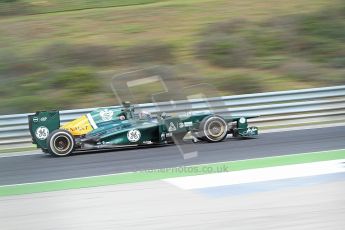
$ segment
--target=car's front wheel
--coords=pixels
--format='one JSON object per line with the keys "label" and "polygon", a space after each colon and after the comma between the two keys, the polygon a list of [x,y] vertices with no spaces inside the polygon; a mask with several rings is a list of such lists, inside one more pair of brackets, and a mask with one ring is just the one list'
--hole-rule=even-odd
{"label": "car's front wheel", "polygon": [[73,151],[75,147],[75,141],[73,135],[69,132],[65,130],[61,129],[59,129],[54,131],[48,136],[47,141],[48,150],[51,155],[58,156],[66,156],[70,155]]}
{"label": "car's front wheel", "polygon": [[222,141],[226,138],[228,130],[228,126],[225,120],[221,117],[216,115],[212,115],[212,116],[205,117],[200,124],[199,131],[200,134],[202,139],[209,142],[218,142]]}

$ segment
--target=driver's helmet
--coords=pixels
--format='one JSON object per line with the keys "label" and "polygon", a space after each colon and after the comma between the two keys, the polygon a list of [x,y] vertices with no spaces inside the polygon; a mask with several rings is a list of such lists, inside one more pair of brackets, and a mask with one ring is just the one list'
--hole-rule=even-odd
{"label": "driver's helmet", "polygon": [[119,120],[124,121],[122,120],[126,120],[125,114],[124,116],[123,114],[119,116]]}
{"label": "driver's helmet", "polygon": [[151,113],[147,111],[143,111],[139,112],[139,119],[140,119],[144,120],[151,119]]}

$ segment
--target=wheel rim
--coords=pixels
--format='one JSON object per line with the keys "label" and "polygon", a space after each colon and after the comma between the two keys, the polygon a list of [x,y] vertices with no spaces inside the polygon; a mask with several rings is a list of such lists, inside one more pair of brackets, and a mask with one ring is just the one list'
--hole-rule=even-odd
{"label": "wheel rim", "polygon": [[59,136],[55,139],[54,144],[55,149],[59,151],[59,152],[63,152],[69,149],[70,145],[71,144],[69,139],[67,137],[63,136]]}
{"label": "wheel rim", "polygon": [[227,133],[227,124],[223,118],[216,116],[212,116],[214,117],[209,117],[205,122],[203,130],[204,138],[210,142],[216,142],[221,141],[226,137]]}
{"label": "wheel rim", "polygon": [[223,135],[224,133],[225,127],[224,129],[224,124],[222,122],[218,121],[215,121],[211,122],[208,126],[208,132],[213,138],[217,138]]}

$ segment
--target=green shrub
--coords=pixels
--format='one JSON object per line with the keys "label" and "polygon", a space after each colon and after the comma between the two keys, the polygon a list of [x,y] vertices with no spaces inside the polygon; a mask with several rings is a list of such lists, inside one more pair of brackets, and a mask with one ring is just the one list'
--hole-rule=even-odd
{"label": "green shrub", "polygon": [[102,92],[103,86],[104,85],[93,70],[88,68],[74,68],[57,72],[47,71],[38,72],[33,74],[16,77],[15,78],[1,79],[0,92],[1,100],[0,105],[5,106],[6,107],[0,109],[0,113],[11,113],[32,112],[36,110],[59,108],[76,108],[83,99],[92,97],[95,94]]}
{"label": "green shrub", "polygon": [[300,33],[306,35],[321,37],[337,40],[345,42],[345,16],[344,12],[345,8],[344,6],[339,8],[329,8],[312,14],[300,15],[297,28]]}
{"label": "green shrub", "polygon": [[26,75],[14,77],[12,76],[8,78],[1,79],[1,83],[0,87],[1,95],[6,98],[7,97],[11,98],[22,97],[28,95],[40,95],[40,92],[48,88],[47,85],[47,81],[46,76],[50,75],[46,72],[37,72],[37,73]]}
{"label": "green shrub", "polygon": [[0,103],[0,114],[4,114],[23,113],[34,112],[39,110],[43,110],[56,109],[55,107],[54,109],[54,103],[52,99],[48,97],[33,95],[26,95],[26,96],[7,98],[1,100]]}
{"label": "green shrub", "polygon": [[73,66],[77,65],[84,66],[104,66],[117,64],[118,60],[117,53],[110,47],[105,45],[83,44],[54,43],[44,48],[38,55],[42,58],[47,62],[53,63],[57,63],[69,66]]}
{"label": "green shrub", "polygon": [[46,70],[46,66],[43,65],[43,64],[32,61],[22,60],[24,61],[19,60],[18,61],[7,65],[7,68],[3,69],[3,73],[7,76],[9,76],[13,78],[18,78],[23,77],[40,72]]}
{"label": "green shrub", "polygon": [[156,62],[159,63],[173,63],[174,59],[172,52],[172,47],[168,45],[159,43],[146,43],[133,46],[126,49],[119,50],[106,45],[80,44],[55,43],[44,48],[38,55],[38,56],[46,62],[52,64],[58,64],[66,66],[93,66],[97,67],[102,66],[111,66],[123,64],[130,65],[134,63]]}
{"label": "green shrub", "polygon": [[265,69],[272,69],[277,68],[284,64],[289,58],[287,56],[283,56],[276,55],[274,56],[269,56],[257,57],[252,61],[252,65],[256,67],[256,68]]}
{"label": "green shrub", "polygon": [[248,39],[252,45],[255,50],[256,57],[257,56],[271,56],[278,55],[284,53],[287,48],[290,45],[283,39],[283,35],[280,31],[273,28],[257,27],[259,28],[254,28],[248,31]]}
{"label": "green shrub", "polygon": [[212,64],[223,67],[239,67],[250,66],[250,64],[253,60],[254,55],[258,57],[271,56],[281,56],[286,50],[287,44],[284,38],[284,33],[269,23],[257,24],[251,24],[245,21],[238,19],[233,20],[211,24],[203,33],[202,41],[197,45],[197,52],[200,57],[207,60]]}
{"label": "green shrub", "polygon": [[55,73],[52,78],[51,76],[50,83],[50,88],[55,89],[66,89],[77,95],[80,94],[95,93],[100,92],[101,88],[102,88],[102,84],[97,76],[94,71],[88,68],[75,68]]}
{"label": "green shrub", "polygon": [[345,49],[344,45],[345,39],[345,15],[344,13],[345,7],[338,8],[329,8],[316,13],[310,14],[300,15],[296,21],[296,32],[297,32],[295,45],[300,53],[313,61],[327,63],[338,68],[343,66],[342,58],[345,54]]}
{"label": "green shrub", "polygon": [[296,60],[285,63],[281,68],[281,71],[291,79],[298,80],[296,81],[312,82],[316,82],[320,80],[320,76],[322,76],[321,70],[320,67],[313,63],[308,62],[303,60]]}
{"label": "green shrub", "polygon": [[224,21],[210,24],[202,31],[201,36],[202,36],[201,41],[197,44],[196,49],[196,53],[199,58],[206,60],[211,64],[222,67],[243,67],[248,65],[253,54],[253,48],[250,42],[247,38],[247,32],[249,24],[247,21],[240,19],[234,19],[236,20]]}
{"label": "green shrub", "polygon": [[263,92],[264,90],[264,82],[257,76],[241,74],[238,74],[234,75],[229,75],[215,76],[212,83],[213,84],[220,90],[227,92],[231,91],[235,94],[239,94],[254,93]]}
{"label": "green shrub", "polygon": [[223,67],[239,67],[248,66],[252,59],[253,53],[257,57],[255,62],[263,57],[272,56],[294,56],[298,55],[306,58],[312,61],[326,63],[333,67],[340,68],[344,67],[345,46],[343,45],[345,41],[345,6],[329,8],[315,13],[290,15],[276,17],[261,23],[249,23],[238,19],[236,20],[214,23],[208,26],[202,33],[202,39],[197,46],[197,54],[202,58],[209,61],[211,64]]}
{"label": "green shrub", "polygon": [[200,58],[204,59],[217,66],[224,67],[243,67],[248,65],[252,56],[253,52],[251,47],[248,41],[243,37],[233,35],[215,34],[215,35],[204,37],[202,41],[197,45],[197,54]]}
{"label": "green shrub", "polygon": [[64,1],[58,0],[40,1],[28,0],[0,0],[0,15],[9,15],[18,14],[22,15],[31,14],[41,14],[55,12],[73,11],[78,10],[98,8],[114,7],[136,5],[153,3],[160,1],[158,0],[97,0],[99,1],[83,0]]}
{"label": "green shrub", "polygon": [[202,35],[207,36],[209,36],[213,34],[225,34],[232,35],[230,34],[238,33],[242,31],[248,27],[250,25],[246,20],[238,18],[238,19],[231,20],[218,22],[210,24],[203,32],[202,30]]}
{"label": "green shrub", "polygon": [[150,63],[150,62],[170,64],[174,62],[174,57],[172,53],[172,47],[166,44],[154,42],[150,43],[144,43],[133,46],[126,49],[121,52],[122,59],[125,64],[138,63]]}
{"label": "green shrub", "polygon": [[[328,61],[331,67],[340,68],[345,68],[345,52],[344,54],[338,57],[330,58],[329,61]],[[345,80],[345,77],[344,78]]]}
{"label": "green shrub", "polygon": [[9,16],[25,14],[30,14],[31,12],[31,7],[29,3],[18,0],[0,0],[0,16]]}
{"label": "green shrub", "polygon": [[331,39],[326,38],[307,35],[300,35],[300,36],[295,44],[296,50],[296,54],[298,54],[309,59],[310,60],[315,62],[330,63],[331,59],[343,56],[345,50],[339,42]]}

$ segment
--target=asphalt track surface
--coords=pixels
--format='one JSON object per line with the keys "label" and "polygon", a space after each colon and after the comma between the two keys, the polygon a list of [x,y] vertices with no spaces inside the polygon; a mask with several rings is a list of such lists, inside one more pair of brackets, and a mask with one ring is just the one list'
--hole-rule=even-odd
{"label": "asphalt track surface", "polygon": [[12,157],[0,158],[0,185],[4,185],[35,182],[73,178],[145,170],[209,163],[283,155],[345,148],[345,126],[324,128],[261,134],[257,139],[252,139],[240,140],[231,138],[221,143],[208,143],[188,144],[181,146],[186,152],[198,150],[197,156],[189,159],[184,159],[176,146],[170,146],[138,149],[109,151],[105,152],[77,154],[69,157],[57,158],[44,154],[40,154]]}
{"label": "asphalt track surface", "polygon": [[302,229],[307,230],[344,230],[345,198],[343,194],[345,182],[340,181],[311,184],[305,186],[281,187],[267,191],[248,194],[230,195],[215,197],[210,197],[194,191],[180,189],[162,181],[152,181],[148,182],[110,186],[105,186],[82,189],[60,191],[11,197],[0,197],[0,229],[9,230],[27,229],[74,230],[116,229],[137,230],[177,229],[200,230],[216,229],[221,230],[278,230]]}

